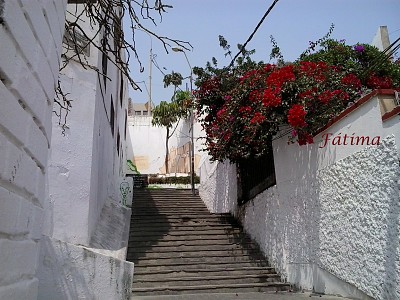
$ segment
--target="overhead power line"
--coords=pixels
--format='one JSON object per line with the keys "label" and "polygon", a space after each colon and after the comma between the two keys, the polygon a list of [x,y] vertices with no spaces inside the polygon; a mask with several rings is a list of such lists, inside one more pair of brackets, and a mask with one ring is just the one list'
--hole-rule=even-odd
{"label": "overhead power line", "polygon": [[[242,48],[245,49],[245,48],[250,41],[251,41],[255,34],[266,18],[272,10],[279,0],[274,0],[274,1],[263,16],[253,31],[249,37],[243,45]],[[229,65],[229,67],[233,66],[233,65],[235,61],[239,56],[242,52],[243,51],[239,51],[234,57]]]}

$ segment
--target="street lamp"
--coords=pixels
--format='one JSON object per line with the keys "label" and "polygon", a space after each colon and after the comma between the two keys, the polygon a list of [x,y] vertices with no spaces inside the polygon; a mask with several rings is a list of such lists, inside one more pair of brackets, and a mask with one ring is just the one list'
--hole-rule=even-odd
{"label": "street lamp", "polygon": [[153,53],[153,47],[152,45],[153,43],[151,34],[145,30],[136,26],[132,27],[133,30],[139,30],[145,33],[149,36],[150,40],[149,62],[149,81],[148,98],[149,106],[148,110],[149,112],[149,116],[151,116],[152,112],[152,73]]}
{"label": "street lamp", "polygon": [[190,70],[190,95],[191,99],[190,114],[190,120],[191,132],[190,136],[191,142],[191,148],[189,153],[190,159],[191,187],[192,195],[194,196],[195,194],[194,165],[195,156],[194,158],[194,118],[193,107],[194,103],[193,98],[193,71],[190,63],[185,51],[181,48],[175,48],[175,47],[171,49],[175,52],[182,52],[184,55],[189,66]]}

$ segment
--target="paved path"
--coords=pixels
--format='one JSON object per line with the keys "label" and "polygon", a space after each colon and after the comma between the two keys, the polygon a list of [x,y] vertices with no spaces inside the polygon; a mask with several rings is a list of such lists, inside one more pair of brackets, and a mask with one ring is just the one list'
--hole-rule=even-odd
{"label": "paved path", "polygon": [[168,296],[164,295],[160,296],[132,296],[130,300],[262,300],[315,300],[319,299],[324,300],[345,300],[350,298],[337,297],[326,295],[319,295],[308,293],[208,293],[204,294],[196,294],[178,295]]}

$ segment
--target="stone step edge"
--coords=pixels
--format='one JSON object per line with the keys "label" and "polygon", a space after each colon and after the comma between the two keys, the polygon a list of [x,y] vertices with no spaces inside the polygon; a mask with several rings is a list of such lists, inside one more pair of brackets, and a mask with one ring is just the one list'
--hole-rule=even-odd
{"label": "stone step edge", "polygon": [[[208,232],[212,233],[214,232],[233,233],[231,232],[240,233],[245,232],[240,228],[236,228],[230,227],[232,228],[203,228],[205,229],[199,228],[190,229],[170,228],[166,228],[168,229],[168,233],[175,233],[179,234],[180,232],[185,233],[183,232],[187,232],[190,234],[193,232],[197,232],[201,233]],[[133,236],[134,234],[132,233],[160,233],[162,229],[160,228],[158,231],[153,229],[147,230],[141,230],[138,228],[137,230],[133,230],[133,227],[130,232]],[[168,234],[171,235],[176,235],[174,234]]]}
{"label": "stone step edge", "polygon": [[[204,245],[200,245],[184,246],[187,247],[196,247],[201,246],[216,247],[216,248],[203,249],[199,250],[193,249],[194,250],[182,248],[184,249],[180,249],[177,247],[182,247],[183,245],[158,246],[151,246],[152,253],[160,253],[159,251],[165,251],[165,253],[185,252],[212,251],[226,251],[235,250],[254,251],[258,251],[260,250],[256,248],[251,246],[253,244],[249,243],[248,244],[246,248],[245,245],[237,244],[226,244]],[[149,253],[149,249],[145,246],[141,247],[136,247],[132,246],[130,247],[134,250],[131,252],[138,253]],[[236,247],[235,248],[225,249],[223,248],[229,248],[229,246],[233,246],[236,245]],[[226,246],[224,247],[218,247],[219,246]],[[167,248],[171,248],[171,250],[169,249],[164,249]],[[153,249],[155,248],[161,248],[159,249]],[[158,251],[154,251],[154,250],[158,250]]]}
{"label": "stone step edge", "polygon": [[213,276],[202,277],[198,276],[184,277],[177,277],[161,278],[141,279],[136,277],[136,281],[134,276],[134,283],[146,283],[155,282],[160,283],[164,282],[185,281],[194,281],[217,280],[225,280],[248,279],[267,278],[265,277],[272,278],[276,278],[276,277],[280,278],[280,276],[276,273],[267,273],[263,274],[247,274],[227,275],[217,276],[213,275]]}
{"label": "stone step edge", "polygon": [[163,286],[143,288],[133,288],[132,291],[135,292],[145,292],[168,291],[172,291],[195,290],[212,290],[219,289],[236,288],[240,288],[273,287],[289,287],[290,285],[289,283],[271,282],[267,282],[265,283],[253,283],[245,284],[247,283],[237,284],[231,284],[211,285],[207,285],[185,286]]}
{"label": "stone step edge", "polygon": [[198,249],[200,250],[192,249],[183,249],[179,250],[179,249],[162,252],[158,252],[154,251],[155,252],[143,251],[138,251],[137,247],[132,249],[135,249],[132,251],[128,251],[128,253],[143,254],[145,253],[151,255],[151,254],[155,254],[159,255],[159,254],[184,253],[189,253],[210,252],[229,252],[229,254],[233,254],[230,252],[243,252],[241,253],[248,252],[253,252],[261,255],[260,250],[256,248],[250,248],[236,247],[238,248],[226,249]]}
{"label": "stone step edge", "polygon": [[213,268],[205,269],[207,268],[189,269],[184,270],[186,271],[168,270],[146,271],[146,267],[143,267],[143,270],[141,271],[139,266],[135,266],[135,269],[139,267],[139,270],[135,270],[135,274],[138,275],[152,275],[174,273],[180,272],[181,273],[191,273],[198,272],[196,273],[218,272],[226,272],[239,271],[243,270],[246,271],[271,271],[276,273],[270,273],[273,274],[277,274],[274,268],[272,267],[249,267],[227,268]]}
{"label": "stone step edge", "polygon": [[[171,237],[176,237],[176,239],[162,239],[158,238],[154,239],[142,239],[145,238],[154,237],[154,235],[152,236],[130,236],[129,243],[152,242],[179,242],[183,241],[214,240],[224,240],[230,242],[230,238],[232,240],[237,239],[237,241],[242,241],[249,240],[251,239],[245,236],[239,238],[235,238],[231,236],[227,235],[215,234],[207,234],[209,235],[204,235],[205,237],[202,236],[196,237],[190,240],[180,238],[183,236],[174,235],[168,236]],[[140,239],[137,238],[142,238]]]}
{"label": "stone step edge", "polygon": [[[250,267],[262,267],[266,268],[271,267],[266,259],[265,260],[255,261],[251,261],[229,262],[220,261],[216,262],[207,262],[207,266],[211,266],[210,270],[214,270],[217,268],[211,268],[219,265],[220,269],[224,265],[234,265],[247,264],[251,263],[254,264],[254,265]],[[157,265],[158,268],[164,268],[165,271],[166,270],[171,270],[169,269],[165,269],[165,268],[169,267],[188,266],[198,266],[200,262],[192,262],[194,263],[186,262],[168,262],[170,263],[165,263],[161,265]],[[145,264],[143,265],[138,264],[140,263],[135,263],[135,268],[143,268],[154,267],[156,266],[152,265]],[[264,265],[255,265],[257,263],[261,263]],[[128,258],[127,261],[131,261]],[[191,270],[191,268],[190,268],[186,270]]]}

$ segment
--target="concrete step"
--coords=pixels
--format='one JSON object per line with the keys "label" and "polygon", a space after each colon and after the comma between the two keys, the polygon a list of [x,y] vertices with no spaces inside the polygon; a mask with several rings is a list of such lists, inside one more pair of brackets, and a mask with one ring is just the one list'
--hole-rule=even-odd
{"label": "concrete step", "polygon": [[163,207],[167,206],[176,207],[188,206],[192,207],[193,206],[197,207],[206,208],[206,207],[203,202],[190,200],[176,201],[169,200],[167,201],[163,200],[159,200],[156,202],[152,200],[148,200],[150,201],[138,201],[131,203],[136,207],[152,207],[156,205],[157,205],[158,208],[159,206]]}
{"label": "concrete step", "polygon": [[208,225],[232,225],[236,227],[240,227],[238,222],[234,222],[228,219],[224,218],[220,218],[212,216],[205,218],[192,218],[177,216],[172,216],[162,215],[157,218],[142,216],[140,218],[132,215],[131,222],[132,226],[136,225],[151,226],[174,225],[203,225],[201,224]]}
{"label": "concrete step", "polygon": [[[189,221],[190,220],[199,220],[203,219],[214,220],[219,220],[220,218],[224,218],[223,216],[208,214],[210,213],[204,213],[198,214],[191,212],[175,214],[168,214],[155,212],[149,213],[135,213],[135,211],[132,211],[132,220],[136,218],[157,220],[157,218],[161,219],[162,220],[166,220],[173,219],[171,220],[181,219]],[[227,217],[226,220],[230,220]]]}
{"label": "concrete step", "polygon": [[224,285],[229,284],[252,283],[279,282],[282,279],[276,274],[262,274],[250,275],[243,273],[236,275],[223,275],[202,277],[198,276],[188,277],[169,277],[159,278],[145,279],[141,276],[140,279],[134,279],[133,288],[140,288],[156,286],[162,286],[166,284],[177,286],[183,286],[206,285]]}
{"label": "concrete step", "polygon": [[195,270],[202,270],[206,269],[212,271],[217,271],[225,269],[232,269],[261,268],[267,268],[269,267],[266,261],[260,261],[256,262],[252,261],[245,261],[227,262],[221,261],[219,262],[210,262],[206,265],[195,262],[191,263],[171,263],[162,265],[152,264],[135,264],[135,274],[148,272],[149,274],[153,273],[166,272],[183,272]]}
{"label": "concrete step", "polygon": [[135,270],[133,295],[170,295],[185,294],[238,292],[273,291],[287,290],[290,286],[281,283],[280,276],[271,268],[259,249],[243,231],[239,223],[228,214],[210,214],[199,197],[190,195],[191,191],[154,191],[142,190],[134,194],[134,205],[132,212],[130,238],[128,246],[127,260],[135,262]]}
{"label": "concrete step", "polygon": [[165,230],[160,229],[158,230],[154,228],[148,228],[141,230],[135,231],[131,231],[130,236],[134,237],[137,236],[150,236],[158,234],[161,231],[167,231],[169,236],[198,235],[214,235],[219,234],[217,235],[228,234],[238,234],[244,232],[239,228],[211,228],[213,229],[194,228],[190,229],[174,228],[165,228]]}
{"label": "concrete step", "polygon": [[168,285],[144,288],[133,288],[133,295],[168,295],[172,294],[205,293],[213,293],[217,291],[221,293],[226,292],[254,292],[256,291],[261,292],[280,291],[289,288],[289,284],[274,282],[266,282],[264,283],[253,283],[231,284],[224,284],[220,285],[216,284],[205,285],[185,286],[172,286]]}
{"label": "concrete step", "polygon": [[238,244],[232,243],[219,244],[213,243],[213,244],[187,245],[180,243],[167,244],[163,246],[156,245],[156,246],[135,245],[133,242],[127,246],[131,247],[133,253],[145,253],[150,252],[155,254],[176,252],[180,253],[185,252],[208,251],[223,251],[228,252],[233,250],[246,251],[260,251],[250,242],[245,244],[237,243]]}
{"label": "concrete step", "polygon": [[236,257],[242,256],[261,257],[259,250],[251,249],[245,249],[242,247],[234,249],[212,249],[198,250],[176,251],[154,252],[155,251],[139,252],[135,251],[135,248],[131,253],[131,248],[128,252],[129,256],[135,258],[140,257],[140,259],[152,259],[150,258],[159,259],[170,258],[193,257],[214,257],[216,258],[229,256]]}
{"label": "concrete step", "polygon": [[181,230],[190,230],[199,229],[204,230],[223,229],[227,229],[234,228],[241,229],[241,227],[228,224],[223,224],[213,223],[209,224],[205,223],[196,223],[192,224],[182,223],[175,223],[173,224],[165,222],[165,223],[141,224],[143,226],[139,226],[139,224],[131,223],[131,232],[141,231],[164,230],[162,229]]}
{"label": "concrete step", "polygon": [[210,276],[233,275],[241,275],[245,274],[249,275],[270,274],[276,274],[274,268],[270,267],[245,267],[240,265],[233,267],[218,267],[206,269],[207,268],[199,268],[180,270],[158,270],[150,271],[144,268],[135,269],[135,275],[140,276],[141,281],[142,280],[170,277],[170,278],[179,277],[206,277]]}
{"label": "concrete step", "polygon": [[[174,240],[168,241],[162,240],[148,241],[150,240],[136,241],[130,241],[129,246],[136,251],[140,251],[141,248],[143,248],[147,251],[168,251],[169,248],[194,247],[199,247],[199,249],[206,248],[210,247],[210,239],[198,239],[190,240],[182,239],[180,240]],[[232,247],[241,246],[246,247],[252,245],[251,239],[243,235],[243,239],[238,241],[226,239],[220,239],[213,240],[212,245],[217,247],[219,246]]]}
{"label": "concrete step", "polygon": [[199,203],[203,203],[200,197],[199,196],[183,195],[185,194],[179,195],[149,195],[145,194],[137,195],[134,194],[133,201],[139,201],[137,202],[149,200],[166,201],[176,200],[193,201],[198,201]]}
{"label": "concrete step", "polygon": [[173,209],[169,208],[165,209],[161,208],[142,209],[138,208],[133,208],[132,210],[132,214],[133,216],[142,215],[170,215],[175,216],[173,215],[192,214],[208,214],[208,213],[207,209],[203,208],[177,208]]}
{"label": "concrete step", "polygon": [[240,234],[235,235],[227,234],[201,234],[197,236],[185,235],[187,236],[177,235],[169,235],[167,231],[160,231],[158,235],[143,235],[139,236],[131,235],[130,234],[129,241],[133,243],[138,242],[146,242],[157,243],[160,241],[187,241],[202,240],[200,241],[208,240],[210,243],[215,240],[220,240],[230,242],[239,242],[244,241],[250,239],[244,235]]}
{"label": "concrete step", "polygon": [[161,267],[164,266],[179,264],[212,264],[233,263],[237,263],[250,262],[256,264],[262,265],[266,265],[265,259],[263,257],[259,256],[248,255],[244,254],[239,256],[226,256],[222,255],[218,256],[196,256],[174,257],[160,257],[154,258],[140,257],[133,255],[128,252],[127,256],[127,260],[135,262],[135,266],[148,266],[157,265]]}

